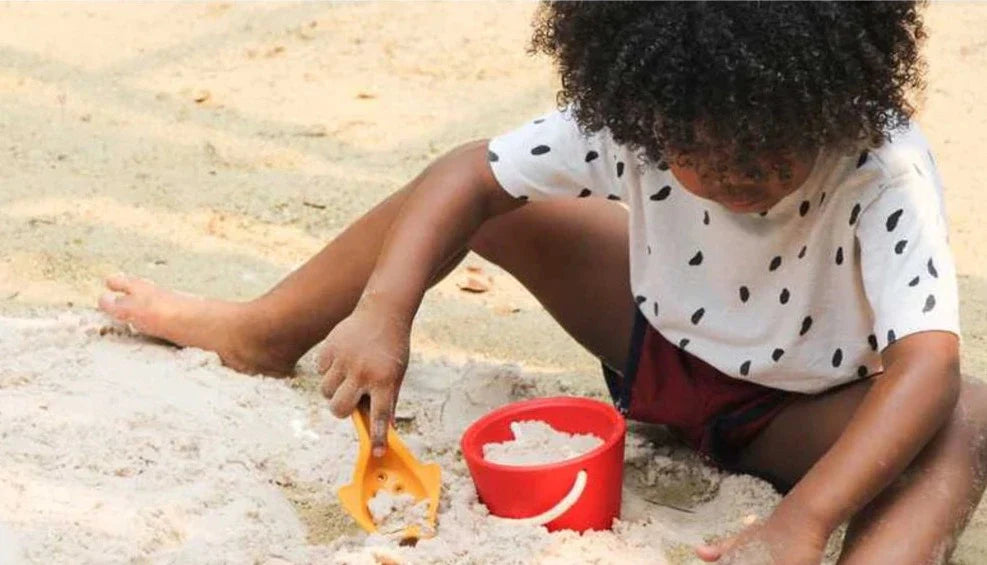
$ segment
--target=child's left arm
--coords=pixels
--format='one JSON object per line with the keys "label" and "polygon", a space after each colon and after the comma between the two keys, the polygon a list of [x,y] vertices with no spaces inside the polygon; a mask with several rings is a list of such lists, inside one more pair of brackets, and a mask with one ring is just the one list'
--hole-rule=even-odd
{"label": "child's left arm", "polygon": [[860,276],[873,314],[874,332],[869,341],[874,348],[882,347],[883,374],[876,378],[837,441],[801,479],[764,523],[754,526],[732,540],[699,551],[702,557],[713,560],[721,554],[732,557],[741,547],[766,546],[777,563],[819,563],[828,535],[895,480],[950,417],[960,390],[958,305],[955,270],[947,241],[947,230],[938,185],[931,161],[916,156],[905,163],[904,171],[889,179],[868,202],[862,203],[858,220],[849,220],[854,230],[845,237],[852,237],[859,257]]}
{"label": "child's left arm", "polygon": [[885,374],[874,382],[839,439],[788,494],[766,521],[745,531],[736,537],[700,550],[700,557],[716,561],[721,555],[743,559],[749,551],[768,552],[775,563],[818,563],[830,534],[898,477],[949,417],[956,404],[960,387],[958,337],[951,332],[929,331],[908,336],[896,342],[884,351]]}
{"label": "child's left arm", "polygon": [[817,528],[824,538],[897,478],[944,423],[955,407],[960,387],[958,336],[950,332],[930,331],[910,335],[889,346],[883,353],[885,373],[876,380],[838,440],[784,499],[774,513],[782,515],[800,514],[807,527]]}

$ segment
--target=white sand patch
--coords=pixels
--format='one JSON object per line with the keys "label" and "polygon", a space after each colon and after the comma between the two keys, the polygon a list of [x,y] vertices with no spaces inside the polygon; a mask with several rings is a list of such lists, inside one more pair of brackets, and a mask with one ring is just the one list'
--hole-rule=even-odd
{"label": "white sand patch", "polygon": [[[100,316],[65,315],[57,318],[25,319],[0,318],[0,525],[0,557],[9,561],[22,557],[26,563],[137,562],[160,563],[372,563],[389,560],[401,563],[621,563],[692,562],[685,545],[740,528],[747,514],[766,515],[777,496],[766,484],[749,477],[727,477],[700,465],[678,450],[658,446],[633,433],[628,438],[623,520],[610,532],[548,534],[543,528],[515,525],[492,519],[478,499],[458,449],[459,435],[471,421],[503,403],[533,396],[535,382],[512,367],[413,362],[404,385],[400,415],[410,426],[401,433],[418,457],[443,465],[443,484],[437,536],[412,547],[399,547],[396,540],[350,532],[314,543],[311,534],[338,522],[350,526],[335,501],[334,488],[349,482],[357,446],[350,421],[333,419],[310,381],[312,373],[292,381],[246,376],[221,367],[214,355],[194,350],[179,350],[113,331]],[[321,507],[308,513],[293,505],[291,488],[310,487]],[[687,513],[669,506],[689,506]]]}
{"label": "white sand patch", "polygon": [[19,565],[24,562],[19,542],[14,536],[12,532],[4,524],[0,523],[0,564],[7,565]]}
{"label": "white sand patch", "polygon": [[483,455],[485,460],[498,464],[518,466],[531,466],[555,463],[578,457],[591,451],[603,444],[603,439],[591,434],[572,434],[557,430],[545,422],[536,420],[511,422],[510,427],[514,439],[502,442],[494,442],[483,445]]}
{"label": "white sand patch", "polygon": [[388,535],[401,534],[408,526],[418,526],[424,535],[429,535],[431,530],[427,520],[428,500],[419,501],[412,495],[405,493],[395,494],[381,489],[368,501],[367,506],[379,534]]}

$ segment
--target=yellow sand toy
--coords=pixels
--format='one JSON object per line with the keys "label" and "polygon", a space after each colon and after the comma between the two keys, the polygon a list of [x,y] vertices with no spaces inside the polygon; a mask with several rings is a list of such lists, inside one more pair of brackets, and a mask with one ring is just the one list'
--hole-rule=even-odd
{"label": "yellow sand toy", "polygon": [[381,458],[372,457],[369,414],[365,403],[361,403],[360,408],[353,413],[352,417],[359,439],[359,450],[351,483],[341,488],[338,495],[342,506],[364,530],[373,533],[378,531],[367,504],[381,488],[393,494],[409,494],[419,501],[428,500],[426,520],[429,527],[424,530],[416,524],[406,526],[403,535],[404,540],[415,540],[434,535],[437,516],[438,499],[441,487],[440,477],[441,471],[437,464],[421,464],[401,440],[392,426],[388,426],[386,441],[386,454]]}

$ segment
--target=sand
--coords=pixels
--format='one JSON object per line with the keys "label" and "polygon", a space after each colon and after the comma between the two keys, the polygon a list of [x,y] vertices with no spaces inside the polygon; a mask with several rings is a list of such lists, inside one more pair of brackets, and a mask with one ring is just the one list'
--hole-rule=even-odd
{"label": "sand", "polygon": [[573,434],[559,431],[544,421],[517,421],[510,424],[513,439],[502,442],[493,442],[482,445],[484,460],[504,465],[523,466],[542,465],[561,462],[586,454],[603,444],[602,439],[591,434]]}
{"label": "sand", "polygon": [[[596,361],[565,335],[520,286],[499,269],[470,257],[492,279],[487,293],[462,293],[456,283],[471,275],[460,267],[425,300],[412,337],[415,360],[398,409],[417,454],[443,464],[445,487],[441,510],[446,531],[420,548],[372,547],[340,512],[331,489],[348,481],[354,446],[348,423],[333,421],[319,395],[309,362],[294,381],[261,380],[221,369],[209,355],[171,349],[124,335],[90,333],[103,323],[89,317],[103,276],[121,269],[193,293],[234,299],[256,296],[296,266],[358,214],[418,173],[432,158],[464,141],[495,134],[553,107],[555,80],[548,62],[525,55],[531,3],[247,4],[17,4],[0,5],[0,247],[0,314],[6,314],[0,374],[0,562],[76,563],[121,560],[152,562],[364,562],[377,552],[455,562],[499,562],[505,547],[529,551],[519,560],[565,563],[603,553],[643,561],[657,554],[650,542],[661,539],[670,563],[692,563],[683,544],[738,527],[743,516],[766,513],[777,496],[760,481],[714,473],[651,428],[635,428],[628,445],[626,505],[617,531],[582,537],[500,529],[483,516],[455,446],[465,425],[479,414],[512,399],[559,393],[605,396]],[[987,375],[987,260],[984,256],[987,176],[978,153],[987,144],[986,5],[946,3],[929,7],[929,90],[919,118],[933,147],[944,181],[961,290],[965,372]],[[987,514],[981,508],[961,541],[955,563],[987,563]]]}
{"label": "sand", "polygon": [[[0,445],[0,532],[9,561],[56,563],[126,561],[200,563],[223,562],[365,562],[380,554],[402,563],[569,562],[579,559],[606,561],[616,555],[632,564],[687,550],[684,546],[741,527],[745,515],[764,515],[778,498],[766,484],[749,477],[726,477],[675,451],[634,433],[627,446],[628,473],[622,521],[614,531],[580,537],[572,533],[549,534],[542,528],[510,524],[491,518],[480,503],[458,450],[458,436],[466,425],[499,404],[542,394],[536,377],[509,366],[415,360],[409,372],[402,416],[409,424],[403,438],[422,460],[439,462],[444,470],[437,536],[411,548],[398,545],[399,537],[367,536],[354,530],[337,532],[330,539],[312,539],[308,532],[343,522],[332,493],[349,480],[357,442],[350,421],[334,419],[302,383],[318,380],[307,359],[296,381],[247,376],[222,367],[214,354],[192,349],[181,350],[142,338],[96,314],[64,314],[56,317],[0,318],[0,401],[4,414],[4,439]],[[319,513],[301,514],[292,503],[298,485],[317,485],[314,495],[327,503]],[[665,491],[675,491],[679,496],[670,502]]]}
{"label": "sand", "polygon": [[418,500],[412,495],[405,493],[396,494],[380,489],[367,503],[367,507],[370,513],[378,533],[385,535],[399,535],[411,526],[417,526],[424,535],[430,535],[431,531],[427,520],[428,500]]}

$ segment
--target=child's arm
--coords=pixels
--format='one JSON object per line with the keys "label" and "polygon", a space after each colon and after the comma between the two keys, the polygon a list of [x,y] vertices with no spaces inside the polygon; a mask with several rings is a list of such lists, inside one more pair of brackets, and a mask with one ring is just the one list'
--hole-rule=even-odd
{"label": "child's arm", "polygon": [[746,530],[737,536],[697,549],[699,556],[708,562],[727,558],[730,563],[763,560],[765,550],[776,563],[818,563],[831,533],[896,479],[942,426],[955,407],[960,389],[958,338],[953,332],[929,331],[910,335],[889,346],[882,355],[886,373],[876,379],[840,437],[785,497],[767,520]]}
{"label": "child's arm", "polygon": [[501,188],[493,176],[488,161],[487,142],[472,143],[454,150],[430,165],[414,184],[382,247],[373,272],[353,313],[329,333],[323,355],[328,361],[322,391],[331,398],[330,406],[335,416],[344,417],[353,412],[362,396],[370,394],[371,432],[375,453],[381,454],[385,441],[387,425],[391,417],[407,361],[411,323],[431,280],[448,259],[465,248],[470,237],[488,219],[516,208],[521,204]]}
{"label": "child's arm", "polygon": [[838,440],[784,499],[775,514],[793,516],[800,515],[826,537],[839,525],[872,499],[899,475],[948,418],[955,406],[960,388],[958,337],[950,332],[929,331],[908,336],[888,347],[882,355],[886,373],[877,379]]}
{"label": "child's arm", "polygon": [[425,290],[447,260],[465,249],[471,236],[487,219],[517,208],[521,201],[580,197],[623,198],[624,184],[612,182],[615,177],[629,178],[638,173],[633,164],[636,157],[603,134],[584,134],[569,111],[554,111],[487,142],[478,142],[461,147],[432,164],[415,182],[379,253],[375,267],[354,312],[329,333],[322,357],[331,361],[323,381],[323,393],[332,397],[330,405],[336,416],[350,415],[362,395],[370,393],[373,441],[378,451],[383,448],[387,421],[390,417],[407,360],[410,326]]}
{"label": "child's arm", "polygon": [[[784,563],[817,550],[817,563],[829,534],[896,479],[949,418],[956,404],[960,388],[958,302],[955,269],[947,241],[947,229],[933,165],[923,145],[905,140],[895,151],[886,153],[890,179],[877,186],[878,194],[863,206],[852,232],[859,257],[860,273],[873,318],[873,333],[868,340],[872,348],[882,350],[883,374],[876,378],[838,439],[793,488],[766,522],[732,542],[735,547],[760,541],[781,552],[804,551],[799,557],[786,553]],[[700,551],[706,559],[730,544],[725,542],[712,552]],[[862,177],[879,172],[874,164],[872,170],[862,170]]]}

